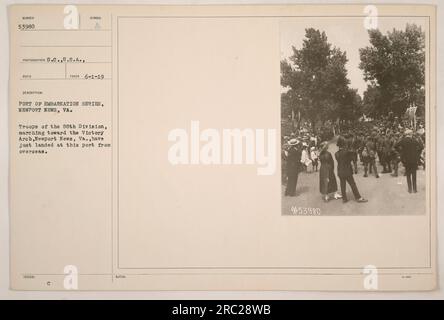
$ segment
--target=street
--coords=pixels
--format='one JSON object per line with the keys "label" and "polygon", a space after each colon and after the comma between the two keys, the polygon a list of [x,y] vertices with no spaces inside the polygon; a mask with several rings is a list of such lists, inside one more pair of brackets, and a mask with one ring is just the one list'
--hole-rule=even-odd
{"label": "street", "polygon": [[[393,177],[390,173],[382,174],[382,167],[377,160],[378,171],[381,177],[377,179],[374,174],[368,176],[367,178],[363,177],[364,168],[358,159],[358,174],[353,175],[360,193],[364,198],[368,199],[368,203],[359,203],[355,201],[349,185],[347,185],[347,196],[349,201],[344,204],[341,199],[324,202],[319,190],[319,172],[311,172],[311,165],[308,173],[304,172],[300,172],[295,197],[285,197],[285,186],[282,186],[282,215],[313,214],[303,208],[319,208],[313,211],[319,215],[328,215],[333,216],[338,215],[357,216],[366,215],[368,216],[375,215],[387,216],[392,215],[412,215],[425,214],[426,182],[425,172],[421,166],[417,172],[417,181],[418,193],[408,193],[406,178],[403,174],[404,168],[400,163],[399,177]],[[338,149],[335,143],[330,143],[329,150],[334,158],[334,154]],[[339,178],[336,176],[339,191],[340,193],[340,185]],[[337,164],[335,159],[335,173],[337,173]]]}

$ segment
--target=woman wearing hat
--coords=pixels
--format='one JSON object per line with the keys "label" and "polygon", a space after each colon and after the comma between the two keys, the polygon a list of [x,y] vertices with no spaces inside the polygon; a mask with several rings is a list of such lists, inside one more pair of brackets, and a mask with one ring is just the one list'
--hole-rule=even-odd
{"label": "woman wearing hat", "polygon": [[333,158],[331,154],[328,150],[328,142],[323,142],[320,147],[321,151],[319,157],[320,162],[321,164],[319,178],[320,176],[320,192],[323,196],[325,202],[329,201],[330,197],[330,194],[335,193],[334,198],[338,199],[342,197],[337,193],[338,188],[334,172],[334,162]]}
{"label": "woman wearing hat", "polygon": [[287,161],[286,166],[287,180],[287,184],[285,194],[287,196],[296,196],[296,189],[301,163],[300,164],[301,156],[301,150],[298,145],[299,145],[299,141],[296,139],[290,139],[288,143],[289,148],[287,151]]}

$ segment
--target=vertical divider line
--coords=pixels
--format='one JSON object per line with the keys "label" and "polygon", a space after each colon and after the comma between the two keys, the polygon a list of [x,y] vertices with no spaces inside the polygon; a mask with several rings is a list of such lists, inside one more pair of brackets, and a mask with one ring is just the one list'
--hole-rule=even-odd
{"label": "vertical divider line", "polygon": [[121,268],[120,267],[120,251],[119,247],[120,239],[120,218],[119,187],[119,153],[119,113],[120,103],[119,98],[120,100],[119,91],[119,17],[117,17],[116,20],[117,27],[116,32],[116,76],[117,74],[116,83],[116,89],[117,87],[116,96],[116,114],[117,120],[116,118],[117,130],[117,140],[116,138],[117,143],[116,152],[117,152],[116,159],[116,190],[117,196],[116,200],[117,222],[116,220],[117,226],[116,242],[117,258],[117,269]]}
{"label": "vertical divider line", "polygon": [[113,60],[114,51],[113,42],[113,16],[111,13],[110,17],[111,49],[110,47],[111,53],[111,79],[110,83],[111,87],[111,282],[114,283],[114,182],[114,177],[113,179],[114,171],[114,129],[113,131],[114,123],[113,116],[114,110],[113,97],[114,99],[113,92],[114,82],[113,71],[114,67]]}

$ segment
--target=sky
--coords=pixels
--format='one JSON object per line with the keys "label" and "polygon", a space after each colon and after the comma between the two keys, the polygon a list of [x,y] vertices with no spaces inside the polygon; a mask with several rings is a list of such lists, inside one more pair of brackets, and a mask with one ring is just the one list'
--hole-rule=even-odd
{"label": "sky", "polygon": [[[280,37],[281,59],[285,59],[293,54],[292,45],[298,49],[302,48],[302,41],[305,37],[305,29],[310,27],[326,32],[328,42],[346,52],[348,60],[347,65],[348,76],[351,88],[356,88],[361,96],[367,87],[367,83],[363,79],[363,73],[359,68],[360,59],[359,54],[359,49],[370,45],[369,40],[368,32],[364,25],[363,17],[322,18],[324,17],[310,18],[306,18],[290,18],[281,22],[280,27]],[[405,29],[406,23],[414,23],[421,27],[423,31],[427,30],[428,24],[427,18],[385,17],[378,17],[378,29],[384,34],[394,29]]]}

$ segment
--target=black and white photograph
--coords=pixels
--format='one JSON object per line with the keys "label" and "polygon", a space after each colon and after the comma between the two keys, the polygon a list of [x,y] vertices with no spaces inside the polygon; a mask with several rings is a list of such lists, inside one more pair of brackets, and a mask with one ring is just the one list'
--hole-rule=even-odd
{"label": "black and white photograph", "polygon": [[427,126],[426,96],[427,92],[425,70],[427,55],[426,45],[427,19],[418,17],[388,17],[380,16],[369,22],[361,17],[332,17],[296,18],[282,22],[280,26],[281,68],[281,139],[282,215],[345,215],[358,216],[423,215],[426,211],[427,170],[426,144]]}

